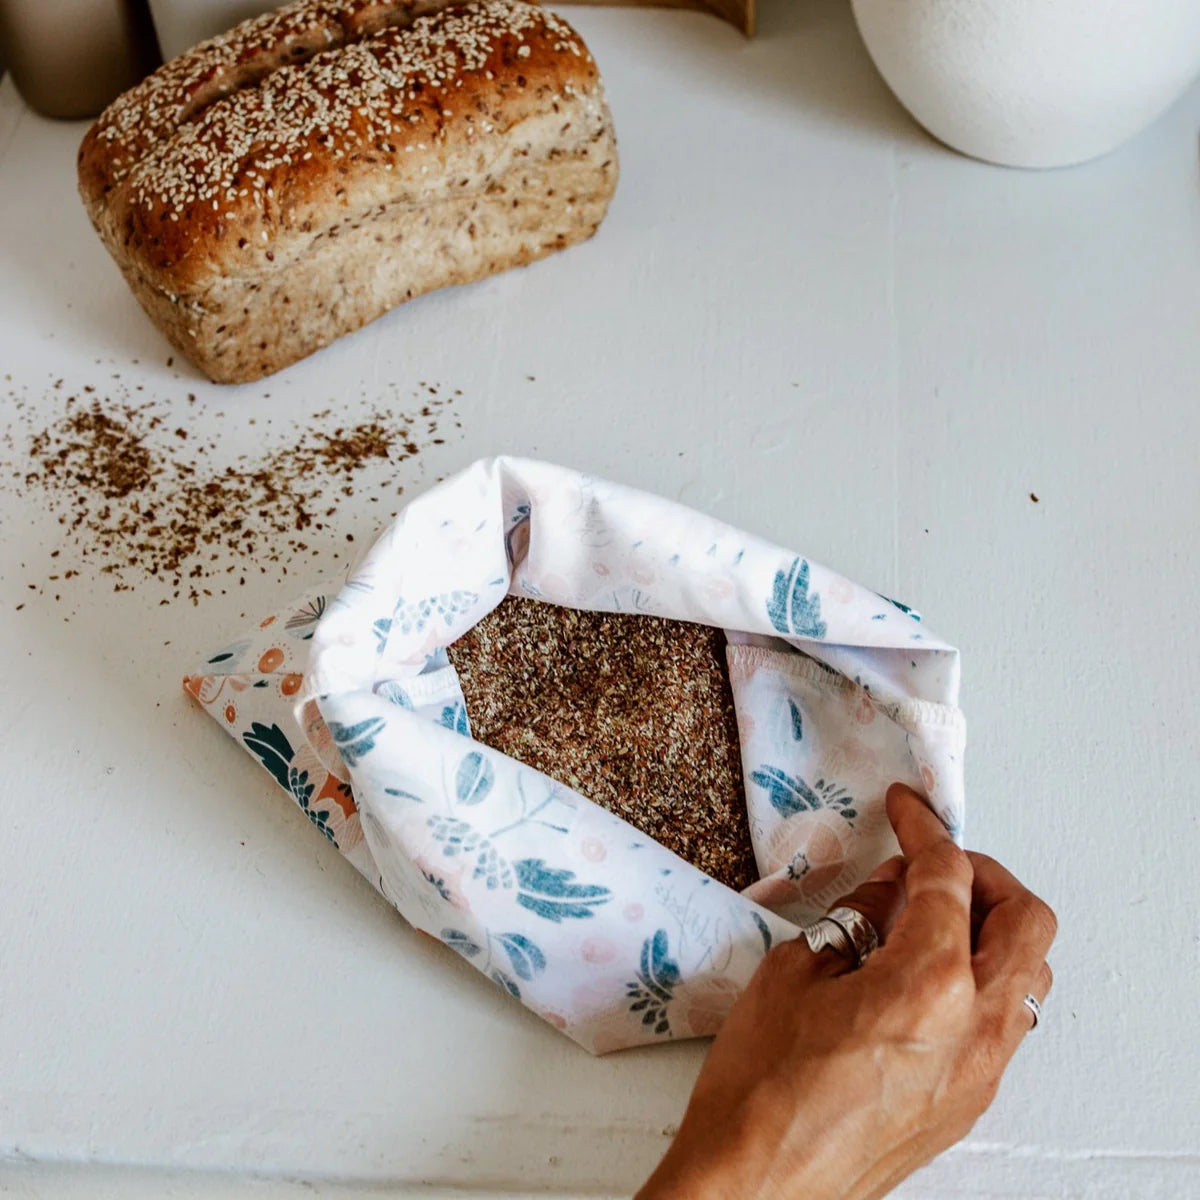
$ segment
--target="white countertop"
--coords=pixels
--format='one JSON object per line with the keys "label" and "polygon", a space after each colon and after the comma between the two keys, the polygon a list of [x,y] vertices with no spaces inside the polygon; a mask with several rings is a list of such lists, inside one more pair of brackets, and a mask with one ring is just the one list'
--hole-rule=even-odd
{"label": "white countertop", "polygon": [[[665,493],[794,547],[922,610],[935,630],[962,648],[969,731],[969,841],[1010,865],[1059,909],[1056,982],[1042,1029],[1020,1051],[998,1101],[967,1141],[900,1190],[908,1197],[1200,1197],[1200,1056],[1194,1018],[1200,956],[1197,639],[1189,609],[1200,586],[1200,182],[1197,170],[1200,88],[1128,148],[1084,168],[1048,173],[1007,172],[949,154],[911,124],[874,74],[840,2],[764,5],[755,42],[701,14],[583,9],[571,12],[604,69],[620,139],[623,177],[608,219],[593,242],[528,269],[416,302],[264,384],[221,390],[175,364],[91,232],[74,190],[74,152],[84,128],[33,117],[5,82],[0,91],[0,402],[20,441],[15,399],[50,419],[66,392],[110,379],[192,414],[232,455],[256,449],[258,429],[302,424],[334,398],[350,417],[430,380],[457,390],[460,429],[394,473],[411,490],[486,453],[526,452]],[[233,594],[164,605],[152,579],[122,593],[71,554],[36,492],[0,488],[0,723],[8,734],[0,932],[0,1190],[28,1196],[377,1195],[445,1188],[628,1194],[662,1151],[705,1049],[694,1042],[593,1060],[400,921],[247,757],[178,689],[181,673],[240,629],[336,567],[343,529],[315,538],[311,573],[253,575]],[[361,490],[342,515],[362,543],[391,510]],[[53,599],[48,574],[82,566]]]}

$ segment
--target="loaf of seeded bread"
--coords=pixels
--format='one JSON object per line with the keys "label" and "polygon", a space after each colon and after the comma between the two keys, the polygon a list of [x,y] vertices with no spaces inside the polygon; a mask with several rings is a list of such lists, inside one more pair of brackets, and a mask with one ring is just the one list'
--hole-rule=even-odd
{"label": "loaf of seeded bread", "polygon": [[590,237],[603,218],[617,179],[615,138],[598,71],[581,38],[560,17],[522,0],[303,0],[251,21],[170,61],[111,105],[86,134],[78,156],[80,190],[91,219],[142,306],[174,345],[217,382],[245,382],[279,370],[420,293],[519,266]]}

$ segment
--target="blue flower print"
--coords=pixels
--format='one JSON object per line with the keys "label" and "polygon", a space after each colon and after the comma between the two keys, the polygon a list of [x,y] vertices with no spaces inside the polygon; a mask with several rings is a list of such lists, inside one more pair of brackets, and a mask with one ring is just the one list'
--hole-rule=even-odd
{"label": "blue flower print", "polygon": [[397,627],[402,635],[421,632],[435,619],[440,617],[446,626],[450,626],[458,615],[470,610],[478,602],[478,595],[472,591],[455,590],[414,602],[399,602],[388,629]]}
{"label": "blue flower print", "polygon": [[433,816],[427,819],[427,824],[435,841],[442,843],[442,856],[451,857],[462,856],[474,861],[472,879],[483,879],[488,890],[507,889],[513,886],[514,878],[512,866],[496,851],[490,839],[473,829],[468,822],[453,817]]}

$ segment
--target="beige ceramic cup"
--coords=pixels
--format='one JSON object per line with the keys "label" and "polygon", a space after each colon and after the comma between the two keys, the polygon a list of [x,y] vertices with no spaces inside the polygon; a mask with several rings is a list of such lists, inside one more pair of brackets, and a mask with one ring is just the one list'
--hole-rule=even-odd
{"label": "beige ceramic cup", "polygon": [[0,0],[0,53],[26,103],[44,115],[62,118],[82,118],[96,115],[119,94],[146,75],[160,61],[151,23],[141,0]]}

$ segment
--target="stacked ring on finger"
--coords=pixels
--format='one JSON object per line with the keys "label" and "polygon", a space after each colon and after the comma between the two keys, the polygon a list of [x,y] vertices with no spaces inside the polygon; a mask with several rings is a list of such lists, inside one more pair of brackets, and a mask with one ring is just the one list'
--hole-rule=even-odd
{"label": "stacked ring on finger", "polygon": [[828,947],[844,957],[853,959],[854,968],[860,967],[879,946],[879,938],[875,927],[867,917],[856,909],[846,906],[837,906],[804,932],[809,946],[814,953]]}
{"label": "stacked ring on finger", "polygon": [[1032,993],[1027,993],[1022,1000],[1023,1005],[1027,1008],[1032,1016],[1033,1021],[1030,1027],[1030,1032],[1037,1028],[1041,1020],[1042,1008],[1040,1003]]}

